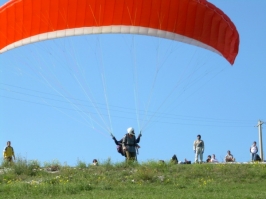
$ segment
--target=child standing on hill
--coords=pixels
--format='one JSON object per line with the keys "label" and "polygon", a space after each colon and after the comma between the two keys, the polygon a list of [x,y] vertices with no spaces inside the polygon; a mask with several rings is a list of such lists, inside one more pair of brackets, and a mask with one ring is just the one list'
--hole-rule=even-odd
{"label": "child standing on hill", "polygon": [[13,157],[15,161],[15,156],[13,146],[12,148],[11,143],[9,140],[7,143],[7,148],[6,146],[3,152],[4,159],[9,162],[13,162]]}

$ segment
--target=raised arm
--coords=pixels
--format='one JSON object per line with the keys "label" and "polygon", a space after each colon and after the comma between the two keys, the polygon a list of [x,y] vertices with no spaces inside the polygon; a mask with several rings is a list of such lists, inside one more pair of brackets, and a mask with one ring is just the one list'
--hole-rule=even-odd
{"label": "raised arm", "polygon": [[121,145],[121,141],[119,144],[119,141],[116,141],[118,140],[114,137],[111,138],[114,140],[114,141],[116,145]]}
{"label": "raised arm", "polygon": [[136,139],[136,143],[139,143],[140,141],[140,139],[142,135],[141,132]]}

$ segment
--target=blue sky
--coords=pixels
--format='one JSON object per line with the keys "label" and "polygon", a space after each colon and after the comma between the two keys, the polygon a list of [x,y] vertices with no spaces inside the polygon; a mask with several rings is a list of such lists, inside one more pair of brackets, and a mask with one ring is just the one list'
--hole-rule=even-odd
{"label": "blue sky", "polygon": [[[205,142],[204,160],[210,154],[214,154],[221,161],[226,154],[229,149],[237,160],[242,162],[250,160],[249,148],[253,141],[258,141],[258,120],[266,121],[266,57],[265,53],[266,17],[266,1],[258,0],[211,0],[209,1],[224,11],[231,19],[237,27],[240,37],[239,53],[233,67],[222,57],[207,50],[173,41],[145,36],[127,35],[93,35],[47,41],[16,48],[0,55],[0,137],[2,148],[6,146],[6,141],[11,140],[17,156],[24,157],[29,160],[38,159],[41,163],[56,160],[73,166],[79,160],[91,163],[94,158],[103,161],[110,157],[114,162],[125,160],[116,151],[116,147],[109,134],[111,132],[119,139],[123,137],[128,127],[133,126],[136,132],[142,130],[143,135],[140,144],[138,160],[142,161],[163,159],[168,161],[175,153],[181,162],[186,158],[193,161],[195,157],[191,146],[199,133]],[[7,1],[0,0],[1,5]],[[264,144],[266,140],[265,134],[263,138]]]}

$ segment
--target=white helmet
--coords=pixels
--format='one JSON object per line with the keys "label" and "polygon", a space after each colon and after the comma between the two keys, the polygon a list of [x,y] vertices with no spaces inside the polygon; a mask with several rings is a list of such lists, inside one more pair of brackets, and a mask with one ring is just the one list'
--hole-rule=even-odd
{"label": "white helmet", "polygon": [[134,130],[132,127],[129,127],[127,130],[128,134],[133,135],[135,135]]}

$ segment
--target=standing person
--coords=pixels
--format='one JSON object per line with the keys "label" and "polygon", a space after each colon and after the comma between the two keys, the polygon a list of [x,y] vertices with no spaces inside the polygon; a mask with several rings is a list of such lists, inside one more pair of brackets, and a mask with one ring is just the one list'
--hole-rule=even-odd
{"label": "standing person", "polygon": [[140,146],[136,144],[136,139],[134,131],[135,130],[131,127],[130,126],[127,130],[127,134],[123,137],[122,142],[122,146],[124,151],[125,151],[127,161],[128,160],[136,160],[136,149],[140,148]]}
{"label": "standing person", "polygon": [[[122,148],[122,144],[123,138],[122,139],[118,141],[112,133],[111,136],[117,146],[117,150],[119,154],[120,153],[122,156],[126,156],[125,152]],[[137,143],[141,142],[140,141],[141,135],[142,137],[141,131],[140,133],[136,139],[136,143]],[[136,144],[137,146],[138,148],[138,145]]]}
{"label": "standing person", "polygon": [[[195,155],[195,163],[199,163],[198,162],[202,163],[203,161],[204,146],[204,142],[205,141],[201,140],[201,135],[197,135],[197,140],[194,141],[193,148]],[[198,160],[198,156],[200,156],[200,160]]]}
{"label": "standing person", "polygon": [[15,161],[15,156],[13,147],[11,146],[11,142],[9,141],[8,140],[7,145],[4,150],[3,153],[4,159],[9,162],[13,162],[12,156],[13,157]]}
{"label": "standing person", "polygon": [[255,141],[254,141],[250,148],[250,152],[252,156],[252,161],[256,161],[256,158],[258,150],[257,146]]}

